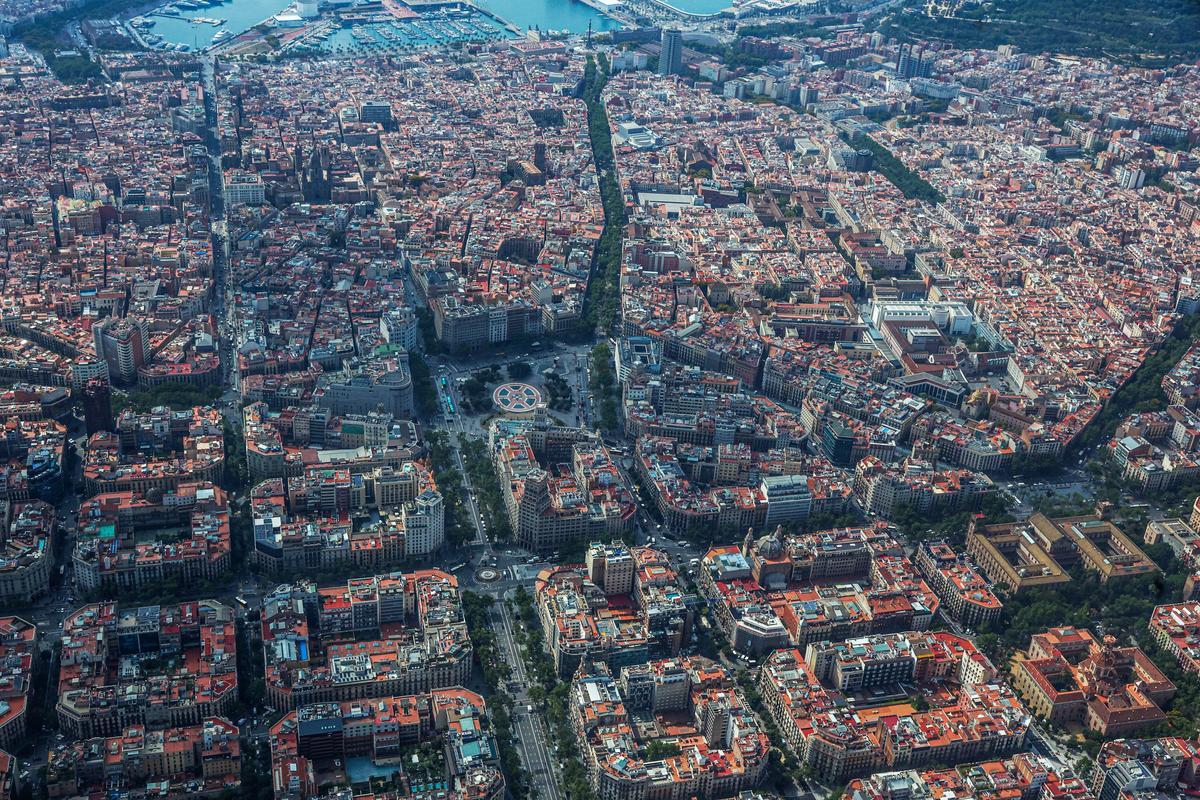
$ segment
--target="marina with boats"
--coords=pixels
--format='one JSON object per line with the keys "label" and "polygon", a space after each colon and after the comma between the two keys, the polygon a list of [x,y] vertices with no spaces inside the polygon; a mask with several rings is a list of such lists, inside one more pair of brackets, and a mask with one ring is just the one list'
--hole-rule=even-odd
{"label": "marina with boats", "polygon": [[273,16],[283,11],[291,4],[291,0],[170,0],[164,4],[131,19],[126,24],[137,40],[148,48],[176,52],[200,51],[228,42],[258,24],[269,21]]}
{"label": "marina with boats", "polygon": [[423,11],[417,16],[401,19],[382,14],[339,25],[335,24],[324,26],[294,46],[299,52],[316,51],[336,55],[386,54],[467,42],[479,42],[511,37],[514,33],[510,26],[468,5]]}

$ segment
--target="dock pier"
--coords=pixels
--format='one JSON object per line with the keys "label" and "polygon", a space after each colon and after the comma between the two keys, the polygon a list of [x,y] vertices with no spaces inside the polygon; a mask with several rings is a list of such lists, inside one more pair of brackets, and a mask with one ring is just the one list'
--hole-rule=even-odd
{"label": "dock pier", "polygon": [[476,4],[470,0],[456,0],[455,4],[469,7],[481,14],[490,18],[510,32],[518,36],[524,35],[524,32],[515,24],[491,10]]}
{"label": "dock pier", "polygon": [[600,0],[577,0],[588,6],[602,15],[611,19],[624,26],[634,26],[634,20],[618,13],[618,7],[614,7],[606,5]]}

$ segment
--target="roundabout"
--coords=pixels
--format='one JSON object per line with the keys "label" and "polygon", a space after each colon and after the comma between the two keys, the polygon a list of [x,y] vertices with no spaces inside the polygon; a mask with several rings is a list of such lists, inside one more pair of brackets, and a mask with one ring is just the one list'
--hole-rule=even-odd
{"label": "roundabout", "polygon": [[495,568],[488,567],[477,570],[474,577],[477,582],[486,583],[496,582],[501,576],[499,570]]}

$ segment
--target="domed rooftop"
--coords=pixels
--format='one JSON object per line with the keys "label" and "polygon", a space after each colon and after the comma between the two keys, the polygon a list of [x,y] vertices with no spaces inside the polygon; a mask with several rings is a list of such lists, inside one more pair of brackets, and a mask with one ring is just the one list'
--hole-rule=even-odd
{"label": "domed rooftop", "polygon": [[762,536],[757,542],[755,548],[757,554],[760,558],[768,560],[776,560],[784,556],[785,550],[784,532],[782,526],[778,526],[773,533]]}

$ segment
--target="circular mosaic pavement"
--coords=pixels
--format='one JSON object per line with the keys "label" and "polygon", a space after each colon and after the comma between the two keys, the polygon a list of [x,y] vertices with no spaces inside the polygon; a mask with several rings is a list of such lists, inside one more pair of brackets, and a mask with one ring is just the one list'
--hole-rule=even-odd
{"label": "circular mosaic pavement", "polygon": [[531,414],[543,404],[541,392],[531,384],[511,382],[500,385],[493,391],[493,402],[497,409],[506,414],[519,415]]}

